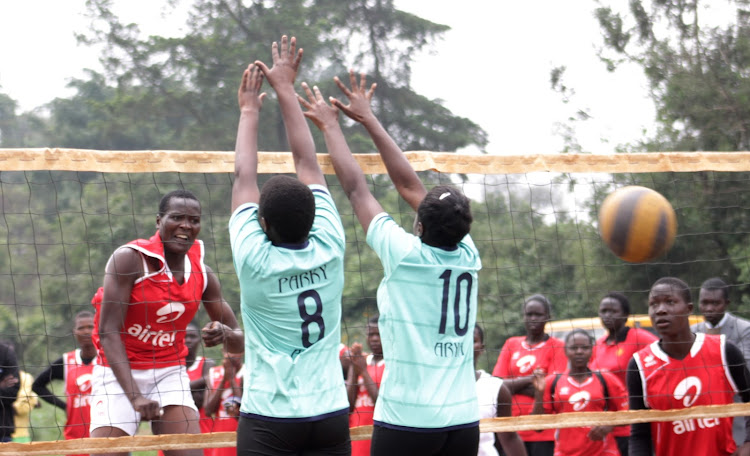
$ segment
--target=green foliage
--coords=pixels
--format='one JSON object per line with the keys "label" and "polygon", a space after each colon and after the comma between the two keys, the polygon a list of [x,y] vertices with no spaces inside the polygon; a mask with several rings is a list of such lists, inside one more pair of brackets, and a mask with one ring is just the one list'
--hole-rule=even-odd
{"label": "green foliage", "polygon": [[[183,37],[142,37],[136,25],[122,23],[112,12],[112,0],[89,0],[87,4],[94,21],[91,31],[80,37],[81,42],[103,46],[104,73],[91,72],[71,83],[76,95],[49,103],[49,120],[32,113],[17,115],[15,101],[0,93],[0,144],[3,148],[45,145],[99,149],[152,149],[231,150],[237,123],[236,86],[243,68],[257,58],[269,63],[270,43],[284,34],[295,35],[305,50],[300,79],[319,86],[325,95],[339,95],[332,76],[345,78],[348,67],[364,70],[378,86],[373,109],[404,150],[452,151],[470,145],[485,147],[487,134],[470,120],[454,116],[437,101],[427,99],[410,89],[411,64],[416,54],[430,49],[448,28],[397,10],[390,0],[250,2],[235,0],[201,0],[193,1]],[[479,320],[484,325],[488,350],[478,365],[490,370],[505,338],[523,333],[520,306],[525,296],[542,292],[553,302],[553,318],[595,316],[599,298],[609,290],[624,290],[631,298],[633,312],[645,312],[645,293],[654,280],[665,275],[680,276],[693,286],[714,275],[736,285],[740,312],[750,310],[750,276],[747,219],[749,173],[710,173],[618,174],[601,179],[566,175],[541,184],[516,175],[473,177],[424,172],[425,184],[454,183],[466,189],[481,188],[481,195],[474,195],[472,236],[482,255]],[[225,174],[37,172],[1,172],[0,267],[8,284],[0,289],[0,336],[16,342],[24,368],[35,375],[74,344],[69,325],[73,314],[89,305],[92,294],[101,283],[105,262],[117,245],[154,233],[156,202],[166,191],[183,187],[196,192],[203,204],[202,238],[206,244],[207,262],[220,277],[225,298],[239,315],[239,285],[233,268],[227,230],[232,176]],[[641,66],[648,78],[661,125],[657,134],[622,150],[746,150],[748,146],[750,85],[746,70],[750,65],[749,24],[738,0],[736,22],[707,28],[700,21],[702,4],[680,0],[652,1],[649,11],[640,0],[631,0],[626,13],[604,5],[595,12],[603,33],[602,60],[613,70],[627,61]],[[669,255],[652,263],[633,265],[617,260],[599,239],[595,222],[600,201],[615,188],[632,184],[652,187],[670,199],[678,215],[679,235]],[[328,181],[344,222],[347,241],[343,342],[363,342],[365,319],[377,312],[375,301],[383,270],[334,177]],[[263,107],[259,143],[261,150],[287,150],[286,133],[271,92]],[[370,176],[371,189],[383,206],[408,231],[415,215],[398,196],[387,176]],[[42,439],[58,438],[60,421],[47,404],[32,417]],[[350,146],[356,153],[376,151],[362,127],[342,119]],[[563,83],[565,65],[554,69],[549,83],[567,100],[575,91]],[[588,188],[584,201],[570,195],[580,184]],[[579,150],[571,128],[567,151]],[[317,146],[324,151],[321,135],[314,131]],[[574,120],[584,120],[588,114],[582,110]],[[207,321],[203,310],[197,320]]]}
{"label": "green foliage", "polygon": [[[190,8],[184,36],[167,38],[158,36],[142,37],[137,24],[124,24],[113,12],[113,0],[89,0],[86,5],[93,20],[91,31],[78,35],[81,43],[102,46],[104,74],[88,71],[86,80],[74,80],[71,85],[77,92],[71,99],[58,99],[51,103],[51,138],[57,146],[99,149],[124,149],[232,150],[237,119],[236,87],[244,68],[257,58],[271,65],[270,44],[284,34],[296,37],[305,54],[298,79],[320,87],[325,94],[338,96],[339,92],[333,83],[333,75],[344,77],[350,66],[366,72],[379,84],[375,107],[377,113],[396,140],[406,149],[451,151],[470,145],[482,148],[488,143],[486,133],[470,120],[454,116],[437,101],[420,96],[410,88],[411,64],[416,54],[428,48],[448,28],[397,10],[391,1],[333,2],[329,0],[243,3],[235,0],[202,0],[175,2],[176,7]],[[288,150],[286,136],[278,107],[270,93],[261,118],[259,145],[261,150]]]}
{"label": "green foliage", "polygon": [[[750,110],[747,103],[750,92],[750,80],[746,70],[750,64],[750,23],[744,0],[726,2],[736,13],[727,22],[715,24],[709,22],[714,5],[701,1],[667,0],[650,3],[649,9],[641,0],[631,0],[627,11],[616,11],[615,7],[601,6],[596,13],[604,38],[603,60],[612,70],[623,61],[640,66],[647,77],[658,114],[659,132],[652,138],[648,138],[629,148],[651,151],[745,151],[749,147]],[[718,276],[735,286],[741,300],[746,300],[750,289],[747,284],[745,246],[748,240],[746,207],[750,204],[747,192],[740,189],[750,176],[746,173],[722,173],[702,172],[656,175],[614,176],[614,182],[644,185],[660,191],[674,206],[678,215],[679,235],[673,249],[660,264],[632,267],[614,274],[613,284],[631,284],[630,289],[645,288],[658,277],[666,274],[679,276],[695,287],[708,277]],[[590,210],[593,215],[603,195],[598,193]]]}

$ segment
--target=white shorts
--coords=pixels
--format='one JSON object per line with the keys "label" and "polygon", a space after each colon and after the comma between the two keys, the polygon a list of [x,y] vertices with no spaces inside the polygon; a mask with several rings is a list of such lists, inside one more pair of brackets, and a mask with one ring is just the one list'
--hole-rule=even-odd
{"label": "white shorts", "polygon": [[[99,365],[94,365],[92,375],[92,391],[90,399],[91,409],[91,431],[101,427],[115,427],[121,429],[129,435],[135,435],[141,418],[140,414],[135,411],[115,377],[111,368]],[[169,367],[145,370],[132,370],[132,375],[141,393],[148,399],[157,401],[163,407],[173,405],[185,406],[197,411],[190,389],[190,383],[185,366],[180,365]]]}

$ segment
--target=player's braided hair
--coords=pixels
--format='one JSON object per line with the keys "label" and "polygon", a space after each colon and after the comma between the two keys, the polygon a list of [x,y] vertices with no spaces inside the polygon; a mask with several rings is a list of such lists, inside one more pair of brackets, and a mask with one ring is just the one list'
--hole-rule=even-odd
{"label": "player's braided hair", "polygon": [[454,247],[469,233],[473,219],[469,200],[461,191],[449,186],[437,186],[427,193],[417,210],[418,219],[422,223],[423,233],[423,238],[428,244],[441,247]]}

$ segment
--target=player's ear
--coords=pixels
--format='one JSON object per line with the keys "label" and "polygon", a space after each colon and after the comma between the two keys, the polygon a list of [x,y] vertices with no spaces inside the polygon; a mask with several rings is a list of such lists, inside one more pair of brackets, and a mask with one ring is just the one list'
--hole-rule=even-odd
{"label": "player's ear", "polygon": [[264,232],[267,233],[268,231],[268,225],[265,218],[264,217],[260,217],[259,222]]}
{"label": "player's ear", "polygon": [[692,302],[688,302],[687,304],[689,311],[690,315],[691,314],[693,313],[693,309],[694,307]]}
{"label": "player's ear", "polygon": [[416,221],[414,225],[414,233],[416,236],[421,238],[423,233],[423,226],[421,222],[417,221]]}

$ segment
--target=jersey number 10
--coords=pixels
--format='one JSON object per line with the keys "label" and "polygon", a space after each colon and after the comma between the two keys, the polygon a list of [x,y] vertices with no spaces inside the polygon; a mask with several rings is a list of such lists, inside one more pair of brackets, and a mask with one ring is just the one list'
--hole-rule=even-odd
{"label": "jersey number 10", "polygon": [[[473,279],[469,272],[464,272],[457,277],[455,281],[455,296],[453,300],[453,312],[454,328],[456,335],[463,336],[468,332],[471,294]],[[449,296],[452,270],[448,269],[443,272],[439,277],[443,280],[443,288],[441,310],[441,317],[439,330],[439,334],[445,334],[449,309],[448,308]],[[460,313],[459,311],[462,298],[461,292],[464,281],[466,290],[465,301],[465,320],[462,326],[460,320]]]}

